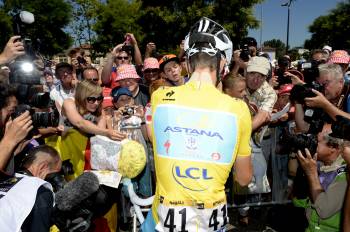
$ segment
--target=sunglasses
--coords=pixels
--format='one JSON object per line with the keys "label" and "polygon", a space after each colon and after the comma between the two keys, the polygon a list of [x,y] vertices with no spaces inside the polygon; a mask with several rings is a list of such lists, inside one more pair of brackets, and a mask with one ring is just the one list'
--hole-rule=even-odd
{"label": "sunglasses", "polygon": [[147,74],[154,73],[158,73],[159,71],[159,69],[148,69],[144,70],[144,73]]}
{"label": "sunglasses", "polygon": [[127,60],[130,58],[127,56],[118,56],[117,59],[120,60]]}
{"label": "sunglasses", "polygon": [[96,102],[96,101],[100,102],[105,98],[103,96],[99,96],[97,97],[88,97],[86,98],[88,103],[91,103],[92,104]]}
{"label": "sunglasses", "polygon": [[88,81],[98,82],[99,80],[99,78],[92,78],[87,80],[90,80]]}

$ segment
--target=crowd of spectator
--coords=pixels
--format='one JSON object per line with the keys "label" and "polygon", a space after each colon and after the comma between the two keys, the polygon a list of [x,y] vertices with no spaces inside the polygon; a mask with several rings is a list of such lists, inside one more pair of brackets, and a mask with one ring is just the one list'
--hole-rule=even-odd
{"label": "crowd of spectator", "polygon": [[[48,126],[34,125],[31,109],[13,117],[20,104],[15,86],[11,84],[11,71],[7,65],[24,54],[24,48],[17,35],[11,38],[0,56],[1,73],[0,94],[0,170],[1,174],[0,193],[0,228],[7,228],[11,231],[49,231],[54,199],[51,188],[45,181],[49,175],[61,171],[62,161],[59,152],[47,144],[53,138],[61,137],[61,142],[67,138],[78,144],[73,137],[67,137],[72,129],[88,139],[97,134],[118,142],[128,137],[141,143],[147,153],[147,163],[143,172],[133,180],[137,193],[144,198],[154,195],[156,181],[151,134],[148,124],[151,96],[156,89],[185,85],[191,77],[181,41],[179,55],[169,54],[159,55],[153,42],[147,44],[144,57],[141,52],[136,39],[132,33],[125,33],[126,41],[114,47],[106,56],[105,63],[101,66],[93,64],[79,49],[72,49],[69,54],[72,58],[71,63],[60,63],[42,69],[41,83],[32,94],[27,95],[28,103],[35,95],[47,93],[58,115],[58,124]],[[273,62],[269,55],[259,52],[255,39],[247,37],[241,44],[248,48],[248,60],[242,55],[243,49],[232,51],[232,62],[222,73],[218,89],[234,99],[243,99],[250,110],[252,121],[252,133],[250,144],[252,150],[253,180],[245,187],[234,181],[227,181],[226,188],[233,199],[232,204],[245,206],[239,208],[239,223],[249,225],[249,205],[266,200],[277,203],[284,203],[291,199],[295,207],[302,207],[306,210],[296,211],[309,222],[301,229],[308,231],[350,231],[350,191],[348,169],[350,162],[350,149],[347,143],[348,136],[336,134],[333,130],[335,124],[341,120],[350,120],[350,99],[349,70],[350,56],[346,50],[333,50],[328,46],[312,51],[311,59],[294,67],[288,54]],[[121,191],[116,199],[118,210],[118,227],[111,230],[130,231],[130,204],[127,193]],[[16,188],[16,183],[9,187],[9,179],[14,176],[24,184],[17,188],[26,194],[22,214],[18,212],[4,213],[11,204],[17,204],[13,198],[4,203],[6,192]],[[140,128],[128,130],[123,127],[123,119],[137,116],[140,120]],[[72,154],[85,161],[84,169],[88,169],[88,158],[82,153]],[[296,231],[292,221],[286,227],[277,231]],[[73,163],[73,170],[82,169],[77,163]],[[96,222],[95,231],[103,231]],[[23,176],[32,178],[25,182]],[[37,181],[31,185],[32,180]]]}

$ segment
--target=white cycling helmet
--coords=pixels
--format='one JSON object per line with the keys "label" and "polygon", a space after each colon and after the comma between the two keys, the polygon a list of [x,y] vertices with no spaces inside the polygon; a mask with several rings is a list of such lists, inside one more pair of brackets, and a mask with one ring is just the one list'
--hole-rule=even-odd
{"label": "white cycling helmet", "polygon": [[[232,56],[232,42],[228,33],[221,25],[210,19],[206,17],[203,17],[193,25],[185,39],[184,49],[186,52],[188,58],[195,54],[199,52],[204,52],[211,56],[215,56],[219,52],[225,56],[228,64],[230,64]],[[203,47],[202,43],[207,43],[210,45],[207,47]]]}

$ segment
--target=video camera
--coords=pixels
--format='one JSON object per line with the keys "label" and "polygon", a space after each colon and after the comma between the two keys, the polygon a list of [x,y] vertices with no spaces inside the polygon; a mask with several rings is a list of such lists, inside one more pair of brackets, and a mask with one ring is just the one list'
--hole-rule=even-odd
{"label": "video camera", "polygon": [[318,66],[323,63],[322,62],[314,60],[309,61],[311,62],[306,62],[301,64],[301,69],[302,67],[304,77],[304,81],[308,84],[310,84],[314,82],[319,75],[319,71]]}
{"label": "video camera", "polygon": [[28,25],[34,23],[35,19],[33,14],[27,11],[23,11],[18,9],[15,9],[11,11],[10,10],[9,15],[12,16],[14,34],[22,37],[20,39],[24,46],[25,51],[25,55],[19,57],[12,63],[10,65],[11,72],[10,73],[10,82],[19,84],[30,85],[40,84],[40,78],[41,72],[35,67],[34,62],[37,58],[36,52],[33,46],[32,41],[27,34],[26,30]]}

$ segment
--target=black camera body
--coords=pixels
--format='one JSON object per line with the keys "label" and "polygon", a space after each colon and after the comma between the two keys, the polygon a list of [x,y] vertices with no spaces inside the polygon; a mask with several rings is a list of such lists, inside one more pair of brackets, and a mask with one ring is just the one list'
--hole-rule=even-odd
{"label": "black camera body", "polygon": [[301,67],[303,71],[304,81],[308,84],[312,84],[314,81],[315,83],[316,78],[319,77],[319,71],[318,66],[322,63],[320,62],[315,60],[311,60],[310,62],[303,63],[301,66]]}
{"label": "black camera body", "polygon": [[73,165],[70,161],[70,159],[62,161],[62,163],[61,169],[59,172],[51,173],[44,179],[52,185],[54,192],[56,192],[62,189],[66,183],[65,176],[73,175],[74,174],[74,170]]}
{"label": "black camera body", "polygon": [[350,128],[350,121],[349,119],[339,115],[336,116],[336,121],[332,123],[331,130],[332,128],[332,133],[329,135],[336,138],[343,139],[350,141],[350,132],[349,134]]}
{"label": "black camera body", "polygon": [[318,140],[317,142],[317,136],[313,134],[290,134],[287,132],[283,134],[282,133],[281,140],[282,142],[285,147],[290,149],[290,150],[286,152],[292,152],[296,153],[299,150],[303,152],[304,152],[305,147],[306,149],[307,147],[312,155],[316,153]]}
{"label": "black camera body", "polygon": [[29,111],[31,116],[32,121],[33,129],[29,134],[28,132],[28,138],[30,138],[37,133],[37,128],[57,127],[59,123],[59,113],[54,103],[50,100],[49,93],[42,93],[44,94],[38,93],[40,94],[35,94],[29,102],[29,104],[21,104],[17,106],[11,116],[12,119],[15,119],[26,111]]}
{"label": "black camera body", "polygon": [[244,62],[248,62],[250,58],[250,53],[248,44],[244,44],[241,49],[240,56],[240,57]]}
{"label": "black camera body", "polygon": [[295,85],[291,91],[291,93],[290,97],[291,101],[297,102],[303,105],[305,109],[304,116],[304,121],[310,124],[310,128],[308,132],[311,133],[316,134],[321,131],[325,121],[329,121],[329,117],[323,110],[319,108],[315,108],[307,107],[305,104],[305,98],[311,98],[316,96],[316,94],[311,90],[314,89],[322,93],[324,92],[324,87],[316,82],[312,82],[311,84],[299,85]]}

